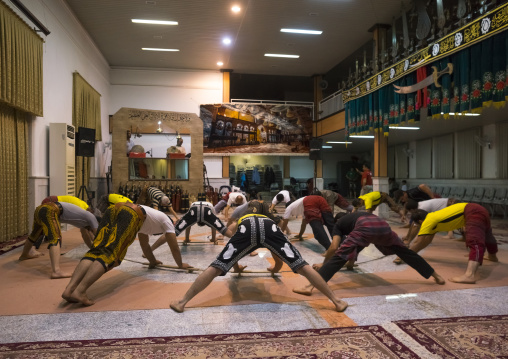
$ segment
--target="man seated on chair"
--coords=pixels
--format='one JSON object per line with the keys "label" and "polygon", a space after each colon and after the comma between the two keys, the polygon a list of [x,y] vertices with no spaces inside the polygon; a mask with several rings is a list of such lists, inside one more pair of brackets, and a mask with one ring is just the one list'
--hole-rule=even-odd
{"label": "man seated on chair", "polygon": [[274,255],[275,264],[266,270],[272,273],[278,273],[285,262],[295,273],[303,275],[317,288],[331,300],[338,312],[344,311],[347,307],[347,303],[337,298],[315,270],[303,259],[298,251],[286,238],[274,221],[265,216],[256,214],[251,214],[241,218],[238,222],[238,229],[214,262],[205,270],[201,273],[185,294],[182,299],[171,302],[170,307],[177,312],[183,312],[188,302],[207,287],[217,276],[226,274],[233,266],[236,272],[242,272],[246,267],[238,265],[238,261],[251,252],[261,247],[269,249]]}
{"label": "man seated on chair", "polygon": [[172,222],[167,215],[150,207],[124,202],[120,202],[108,208],[103,216],[92,247],[85,255],[76,268],[69,283],[61,295],[67,302],[80,303],[86,306],[94,305],[94,301],[90,300],[86,293],[89,287],[99,279],[106,272],[120,265],[126,254],[128,248],[134,241],[137,234],[143,253],[149,262],[149,268],[153,268],[162,263],[156,259],[149,245],[149,235],[163,233],[170,248],[178,268],[190,268],[190,265],[182,261],[181,254],[176,238],[175,229]]}

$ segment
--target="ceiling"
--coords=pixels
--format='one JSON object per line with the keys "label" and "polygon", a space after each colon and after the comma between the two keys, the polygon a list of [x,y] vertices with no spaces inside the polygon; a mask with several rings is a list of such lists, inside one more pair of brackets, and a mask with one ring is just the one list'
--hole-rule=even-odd
{"label": "ceiling", "polygon": [[[310,76],[327,72],[373,37],[368,31],[376,23],[391,24],[393,17],[399,17],[401,5],[405,0],[195,0],[65,0],[98,47],[111,67],[159,68],[194,70],[219,70],[218,61],[223,61],[223,69],[232,69],[235,73],[298,76]],[[133,18],[140,19],[169,20],[178,21],[178,26],[168,26],[131,23]],[[279,32],[281,28],[298,28],[324,31],[321,35],[299,35]],[[265,53],[297,54],[301,57],[297,59],[274,58],[264,57]],[[179,52],[165,52],[143,51],[142,47],[179,49]],[[233,42],[228,46],[222,44],[222,38],[228,36]],[[236,14],[231,11],[232,5],[240,5],[241,11]]]}

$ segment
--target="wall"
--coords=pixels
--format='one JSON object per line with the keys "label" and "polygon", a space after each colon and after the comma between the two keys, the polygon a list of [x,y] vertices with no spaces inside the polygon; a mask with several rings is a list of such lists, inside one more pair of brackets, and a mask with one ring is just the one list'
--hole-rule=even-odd
{"label": "wall", "polygon": [[[48,143],[49,129],[49,123],[56,122],[72,124],[72,98],[73,72],[77,70],[101,95],[101,109],[102,133],[104,140],[109,137],[107,124],[108,120],[110,94],[109,83],[109,66],[104,58],[93,42],[69,9],[63,0],[33,0],[24,2],[25,6],[52,32],[48,36],[40,35],[44,38],[43,51],[43,117],[37,117],[30,123],[29,148],[30,161],[29,176],[29,213],[32,213],[36,205],[49,194],[49,147]],[[92,176],[96,166],[92,167]]]}
{"label": "wall", "polygon": [[199,114],[199,108],[201,104],[222,103],[222,76],[221,72],[203,71],[148,70],[144,69],[117,69],[113,68],[110,73],[111,77],[111,96],[110,113],[113,114],[123,107],[137,108],[151,110],[183,112]]}

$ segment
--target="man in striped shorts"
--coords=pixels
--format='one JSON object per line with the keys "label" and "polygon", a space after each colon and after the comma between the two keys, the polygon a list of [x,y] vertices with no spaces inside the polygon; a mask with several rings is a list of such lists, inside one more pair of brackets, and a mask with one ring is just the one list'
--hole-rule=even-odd
{"label": "man in striped shorts", "polygon": [[163,263],[156,259],[149,245],[149,235],[163,233],[171,250],[174,260],[179,268],[191,268],[187,263],[183,263],[176,238],[175,231],[172,221],[164,213],[148,207],[125,202],[120,202],[107,209],[101,221],[93,246],[84,256],[76,268],[69,283],[61,296],[69,302],[78,302],[88,307],[95,303],[87,297],[86,290],[106,272],[121,264],[126,254],[128,248],[134,241],[137,234],[143,253],[150,263],[149,269]]}
{"label": "man in striped shorts", "polygon": [[[359,252],[370,244],[374,244],[378,250],[385,255],[389,255],[396,254],[421,275],[427,279],[432,276],[437,284],[445,284],[444,279],[438,274],[434,270],[423,258],[413,251],[407,248],[395,232],[393,232],[387,222],[380,218],[372,214],[359,212],[355,212],[344,216],[337,221],[333,230],[333,240],[322,265],[314,265],[314,268],[318,270],[323,279],[327,282],[350,260],[355,260]],[[304,287],[292,289],[294,292],[305,295],[311,295],[313,287],[311,284]],[[346,237],[345,238],[340,245],[342,237]]]}
{"label": "man in striped shorts", "polygon": [[337,311],[344,311],[347,307],[347,303],[335,297],[331,290],[322,279],[301,256],[297,249],[289,242],[274,221],[263,215],[251,214],[241,218],[238,222],[238,229],[224,249],[206,270],[200,274],[181,300],[171,302],[170,307],[177,312],[183,312],[186,305],[192,298],[207,287],[217,276],[226,274],[233,266],[236,272],[241,272],[245,267],[238,265],[238,261],[251,252],[262,247],[270,249],[276,264],[266,269],[270,272],[277,273],[285,262],[294,272],[304,276],[333,302]]}

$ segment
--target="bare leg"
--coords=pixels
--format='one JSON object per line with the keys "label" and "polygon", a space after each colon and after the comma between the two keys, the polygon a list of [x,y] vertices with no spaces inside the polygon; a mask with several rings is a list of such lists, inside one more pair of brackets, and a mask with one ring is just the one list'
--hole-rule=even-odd
{"label": "bare leg", "polygon": [[201,273],[194,282],[185,294],[183,298],[178,301],[174,301],[170,303],[170,307],[175,311],[180,313],[183,312],[186,305],[189,301],[199,293],[205,289],[213,280],[216,277],[222,273],[220,269],[213,267],[209,267]]}
{"label": "bare leg", "polygon": [[67,273],[63,273],[60,268],[60,247],[57,243],[57,245],[52,246],[49,248],[50,260],[52,269],[51,278],[52,279],[66,278],[71,277],[71,274]]}
{"label": "bare leg", "polygon": [[37,251],[33,248],[33,244],[28,238],[25,242],[22,253],[19,258],[20,261],[23,260],[31,259],[36,258],[43,255],[44,254]]}
{"label": "bare leg", "polygon": [[90,286],[94,283],[105,273],[105,269],[101,263],[97,261],[93,261],[86,271],[84,276],[76,288],[69,297],[70,301],[75,301],[80,303],[86,306],[90,306],[96,303],[87,297],[86,292]]}
{"label": "bare leg", "polygon": [[475,283],[475,274],[479,266],[479,262],[469,260],[467,268],[466,271],[463,275],[455,277],[448,279],[452,282],[460,283],[473,284]]}
{"label": "bare leg", "polygon": [[93,261],[87,260],[81,260],[78,265],[75,269],[73,273],[69,283],[62,294],[62,298],[69,302],[78,302],[71,298],[71,293],[72,294],[87,272],[89,267],[92,265]]}
{"label": "bare leg", "polygon": [[92,248],[93,241],[93,237],[90,231],[84,228],[81,228],[80,230],[82,237],[83,241],[84,241],[88,248]]}
{"label": "bare leg", "polygon": [[333,302],[337,311],[340,312],[344,311],[347,308],[348,304],[344,301],[335,297],[335,296],[330,288],[324,280],[320,275],[320,274],[310,267],[310,265],[306,265],[298,270],[298,273],[307,278],[311,284],[311,285],[315,287],[329,299]]}
{"label": "bare leg", "polygon": [[211,242],[215,243],[216,241],[216,234],[217,230],[214,228],[212,228],[211,231],[212,231],[211,236],[210,242]]}
{"label": "bare leg", "polygon": [[189,243],[190,241],[190,231],[191,227],[187,227],[185,230],[185,237],[184,241],[185,243]]}

